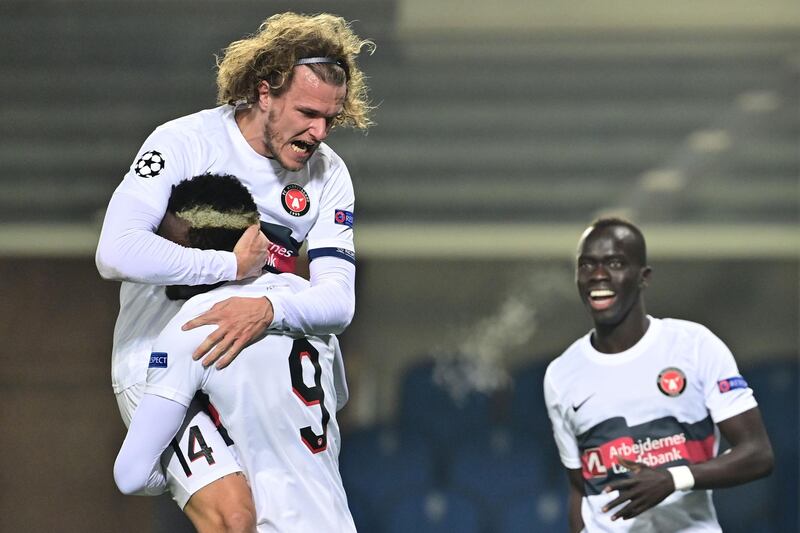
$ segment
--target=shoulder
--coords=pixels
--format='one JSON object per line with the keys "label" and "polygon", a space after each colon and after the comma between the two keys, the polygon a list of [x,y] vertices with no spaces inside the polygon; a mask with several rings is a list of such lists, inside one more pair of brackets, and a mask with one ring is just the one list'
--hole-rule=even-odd
{"label": "shoulder", "polygon": [[574,374],[574,369],[581,364],[585,343],[588,342],[588,333],[574,341],[564,352],[550,362],[547,367],[545,374],[545,381],[556,382],[570,375]]}
{"label": "shoulder", "polygon": [[701,324],[692,321],[673,319],[662,319],[665,334],[661,337],[669,346],[673,346],[694,359],[695,363],[700,367],[710,369],[717,364],[726,363],[733,360],[733,354],[727,344],[707,327]]}
{"label": "shoulder", "polygon": [[195,316],[204,312],[216,303],[225,299],[231,296],[235,296],[239,292],[236,288],[238,282],[228,282],[207,292],[196,295],[185,301],[180,310],[178,315],[189,316]]}
{"label": "shoulder", "polygon": [[326,181],[334,179],[346,179],[347,183],[351,180],[344,161],[327,143],[321,143],[315,153],[311,163],[311,170],[312,176],[317,176],[321,177]]}
{"label": "shoulder", "polygon": [[316,152],[320,157],[326,161],[331,165],[344,165],[344,161],[333,149],[333,148],[326,143],[322,142],[319,146]]}
{"label": "shoulder", "polygon": [[701,341],[710,338],[717,338],[715,334],[705,326],[699,323],[687,320],[670,318],[660,319],[664,333],[674,336],[679,336],[697,341]]}
{"label": "shoulder", "polygon": [[267,272],[256,278],[239,281],[228,282],[224,285],[204,295],[214,297],[206,302],[213,306],[213,302],[232,296],[262,296],[277,293],[296,293],[305,290],[311,286],[309,281],[293,273],[282,273],[278,274]]}
{"label": "shoulder", "polygon": [[215,132],[222,130],[225,111],[224,106],[203,110],[168,121],[157,127],[153,134],[155,136],[204,144],[209,139],[213,137]]}
{"label": "shoulder", "polygon": [[204,328],[208,328],[212,326],[204,326],[186,331],[182,330],[183,324],[208,310],[216,303],[226,298],[228,294],[223,291],[224,285],[223,286],[205,293],[194,296],[183,302],[178,311],[162,331],[161,338],[168,337],[184,339],[189,339],[196,336],[204,338],[207,333],[204,332]]}

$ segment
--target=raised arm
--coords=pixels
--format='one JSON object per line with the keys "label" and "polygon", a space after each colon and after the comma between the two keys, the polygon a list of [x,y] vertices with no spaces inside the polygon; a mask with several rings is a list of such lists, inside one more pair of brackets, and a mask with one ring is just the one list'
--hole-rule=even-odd
{"label": "raised arm", "polygon": [[[165,214],[173,186],[182,181],[207,172],[209,163],[217,157],[214,146],[198,127],[197,118],[188,117],[157,127],[144,142],[112,196],[107,209],[96,253],[97,269],[104,278],[160,285],[202,285],[244,278],[242,259],[229,252],[189,249],[155,235]],[[263,267],[263,262],[256,267]]]}
{"label": "raised arm", "polygon": [[289,331],[310,335],[339,334],[351,323],[355,308],[355,295],[354,198],[352,183],[345,165],[335,154],[331,154],[330,178],[327,182],[323,192],[318,218],[308,235],[308,254],[310,261],[311,287],[292,295],[272,299],[274,317],[270,327],[278,330]]}
{"label": "raised arm", "polygon": [[341,334],[352,320],[355,309],[355,265],[342,259],[331,257],[320,257],[310,263],[311,287],[293,295],[277,295],[271,299],[274,312],[271,328],[286,331],[299,332],[309,335]]}
{"label": "raised arm", "polygon": [[215,283],[219,281],[236,279],[236,260],[231,252],[207,251],[183,247],[155,234],[165,213],[166,204],[160,209],[156,206],[124,191],[124,184],[114,192],[107,209],[96,253],[96,264],[101,276],[107,279],[121,280],[160,285],[177,284],[194,285]]}
{"label": "raised arm", "polygon": [[160,457],[180,427],[187,408],[178,402],[150,394],[145,394],[135,412],[124,441],[116,459],[114,467],[114,479],[120,491],[125,494],[146,495],[157,495],[166,491],[166,480],[160,465]]}
{"label": "raised arm", "polygon": [[349,324],[353,317],[355,306],[355,265],[342,259],[333,257],[319,257],[310,263],[311,287],[296,293],[276,295],[260,298],[230,298],[216,304],[207,312],[188,322],[183,329],[190,329],[204,325],[214,324],[219,327],[194,351],[194,359],[203,358],[203,364],[207,366],[215,362],[218,368],[226,367],[253,338],[268,329],[318,335],[341,333]]}
{"label": "raised arm", "polygon": [[[317,220],[307,235],[311,287],[293,294],[242,301],[231,300],[222,302],[184,327],[191,328],[207,324],[216,324],[219,328],[193,353],[196,359],[203,358],[203,364],[208,365],[216,361],[218,368],[226,366],[252,338],[264,332],[267,328],[309,335],[339,334],[346,328],[353,318],[355,306],[355,258],[353,238],[354,212],[354,195],[351,180],[344,163],[334,154],[329,154],[329,168],[323,172],[331,174],[323,191]],[[240,314],[236,319],[234,309]]]}

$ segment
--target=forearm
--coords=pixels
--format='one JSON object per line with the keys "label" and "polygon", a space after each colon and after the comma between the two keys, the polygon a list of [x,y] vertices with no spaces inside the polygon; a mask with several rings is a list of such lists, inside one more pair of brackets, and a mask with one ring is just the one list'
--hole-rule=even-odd
{"label": "forearm", "polygon": [[230,252],[185,248],[154,234],[164,213],[155,213],[153,208],[135,196],[117,191],[110,201],[99,240],[95,258],[99,273],[106,279],[122,280],[161,285],[188,285],[211,284],[236,278],[236,257]]}
{"label": "forearm", "polygon": [[350,323],[354,315],[355,303],[354,283],[355,277],[355,267],[350,263],[336,258],[318,258],[311,263],[311,287],[295,294],[270,296],[274,312],[271,329],[320,335],[341,333]]}
{"label": "forearm", "polygon": [[772,472],[773,464],[773,458],[771,450],[745,450],[739,449],[734,449],[729,452],[707,462],[689,466],[695,481],[693,489],[714,489],[734,486],[767,476]]}
{"label": "forearm", "polygon": [[572,533],[578,533],[584,529],[584,525],[581,513],[581,497],[574,498],[571,494],[568,504],[568,519],[569,531]]}
{"label": "forearm", "polygon": [[582,501],[584,495],[582,474],[580,469],[569,469],[567,472],[569,481],[568,514],[568,524],[570,533],[578,533],[584,529],[584,524],[581,511]]}
{"label": "forearm", "polygon": [[145,394],[133,417],[127,434],[114,465],[114,479],[121,492],[125,494],[146,495],[156,495],[165,492],[166,480],[160,466],[160,458],[179,428],[187,407],[171,400],[149,394]]}

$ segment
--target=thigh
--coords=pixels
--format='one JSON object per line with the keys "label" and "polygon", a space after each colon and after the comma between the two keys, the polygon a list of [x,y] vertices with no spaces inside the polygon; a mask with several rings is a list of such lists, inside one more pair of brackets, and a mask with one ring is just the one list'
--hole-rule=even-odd
{"label": "thigh", "polygon": [[[191,497],[206,486],[230,474],[243,471],[235,456],[233,448],[214,423],[201,402],[196,398],[190,406],[183,424],[173,440],[171,447],[166,450],[160,460],[167,474],[167,483],[174,500],[183,509]],[[247,494],[250,498],[248,489]]]}
{"label": "thigh", "polygon": [[256,512],[250,488],[245,477],[242,472],[236,472],[216,480],[197,491],[191,497],[183,510],[186,515],[191,521],[199,533],[218,533],[222,531],[255,531],[256,525]]}

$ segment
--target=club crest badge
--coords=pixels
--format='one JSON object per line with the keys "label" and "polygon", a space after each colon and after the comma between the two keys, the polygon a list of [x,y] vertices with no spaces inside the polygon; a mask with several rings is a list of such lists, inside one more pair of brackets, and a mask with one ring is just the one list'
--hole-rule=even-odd
{"label": "club crest badge", "polygon": [[310,200],[308,195],[304,189],[298,185],[294,184],[290,184],[285,187],[281,194],[281,203],[284,209],[291,215],[297,217],[305,215],[310,210]]}
{"label": "club crest badge", "polygon": [[686,387],[686,377],[682,370],[675,367],[668,367],[661,371],[658,376],[657,385],[660,391],[667,396],[676,397],[682,394]]}

